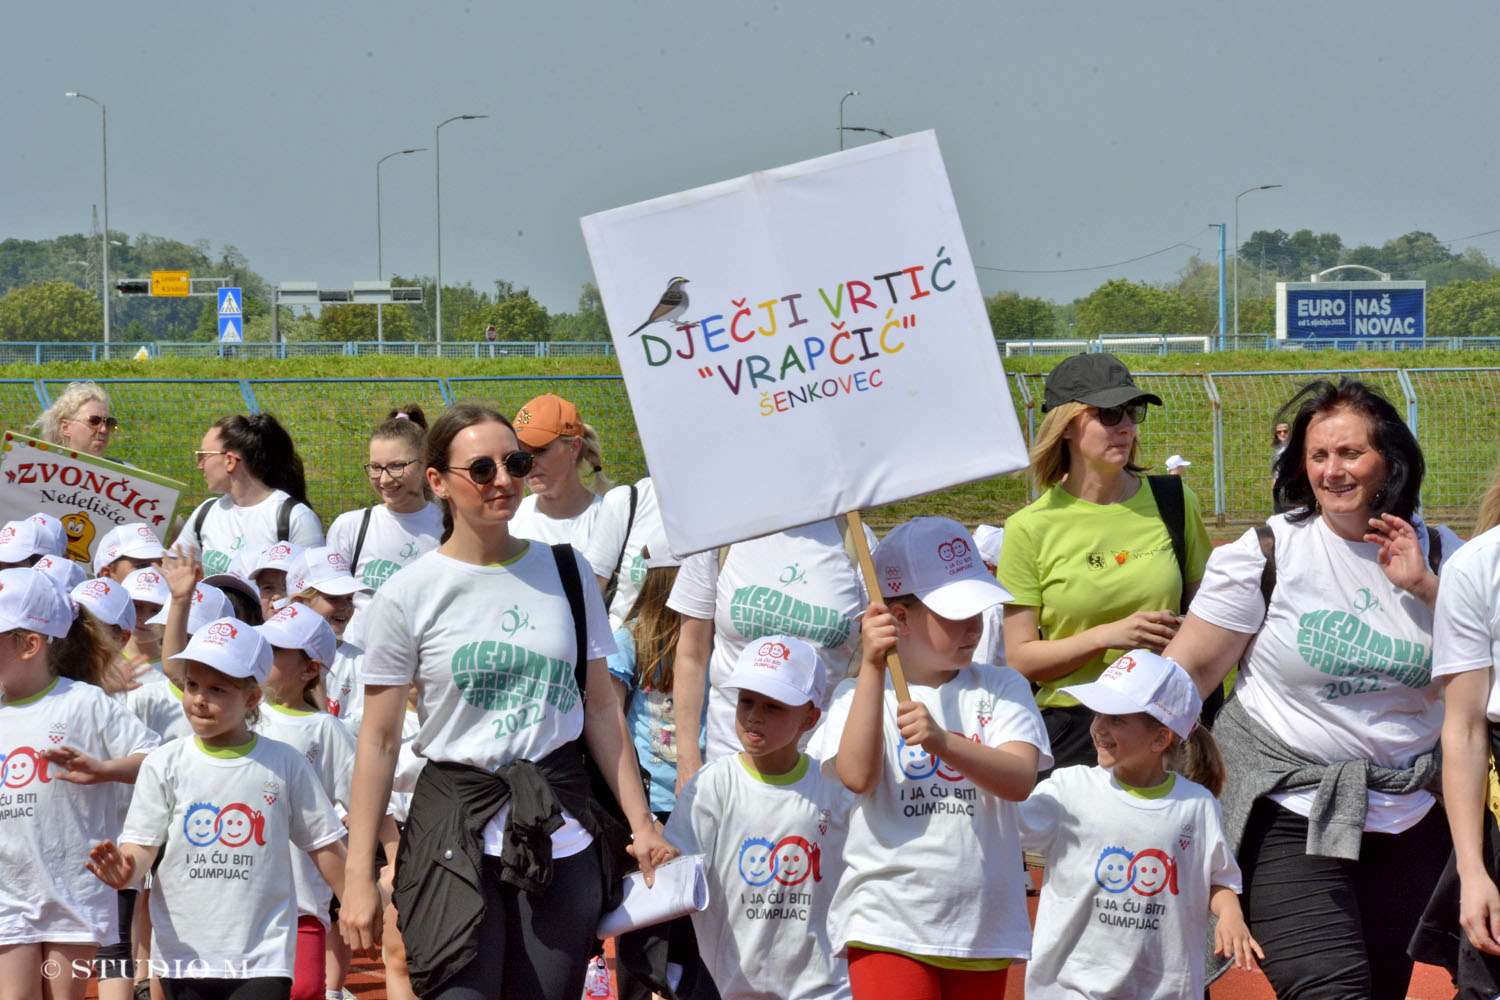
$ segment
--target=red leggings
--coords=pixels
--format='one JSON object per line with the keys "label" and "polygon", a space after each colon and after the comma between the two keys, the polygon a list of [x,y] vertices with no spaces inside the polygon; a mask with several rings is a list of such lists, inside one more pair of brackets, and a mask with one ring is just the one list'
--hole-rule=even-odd
{"label": "red leggings", "polygon": [[326,931],[322,923],[316,917],[303,915],[298,917],[294,977],[291,1000],[325,1000],[325,957]]}
{"label": "red leggings", "polygon": [[951,970],[929,965],[903,955],[850,947],[847,953],[851,988],[855,1000],[993,1000],[1004,995],[1008,969],[988,971]]}

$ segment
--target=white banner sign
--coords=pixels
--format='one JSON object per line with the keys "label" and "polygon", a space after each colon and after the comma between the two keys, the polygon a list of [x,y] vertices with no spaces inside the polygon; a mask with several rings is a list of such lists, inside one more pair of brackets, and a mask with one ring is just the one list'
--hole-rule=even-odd
{"label": "white banner sign", "polygon": [[90,565],[97,542],[119,524],[146,523],[164,542],[184,484],[165,477],[7,431],[0,446],[0,522],[23,519],[41,510],[60,519],[68,535],[67,557]]}
{"label": "white banner sign", "polygon": [[582,226],[672,549],[686,554],[1024,468],[1026,451],[934,133],[924,132],[586,217]]}

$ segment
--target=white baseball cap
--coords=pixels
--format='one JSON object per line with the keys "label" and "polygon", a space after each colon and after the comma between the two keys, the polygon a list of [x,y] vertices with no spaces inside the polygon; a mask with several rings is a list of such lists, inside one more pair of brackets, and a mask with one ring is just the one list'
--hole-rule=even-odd
{"label": "white baseball cap", "polygon": [[37,632],[55,638],[66,636],[72,625],[75,613],[66,593],[51,578],[29,567],[14,567],[0,571],[0,632],[18,629]]}
{"label": "white baseball cap", "polygon": [[980,552],[982,560],[987,564],[993,565],[998,563],[1003,536],[1003,528],[987,524],[980,524],[974,529],[973,536]]}
{"label": "white baseball cap", "polygon": [[749,690],[791,706],[799,706],[811,703],[818,708],[822,706],[825,690],[825,668],[814,647],[803,639],[782,635],[774,635],[751,641],[742,649],[732,673],[722,686],[734,690]]}
{"label": "white baseball cap", "polygon": [[[187,628],[188,635],[193,635],[201,628],[214,620],[232,615],[234,610],[228,599],[220,589],[213,585],[200,582],[196,586],[192,596]],[[148,619],[147,624],[165,625],[170,611],[170,596],[168,601],[157,614]]]}
{"label": "white baseball cap", "polygon": [[87,574],[82,565],[75,561],[64,556],[48,554],[38,558],[31,568],[43,573],[53,579],[66,591],[70,591],[73,587],[87,579]]}
{"label": "white baseball cap", "polygon": [[103,577],[86,580],[73,588],[70,594],[72,600],[104,623],[117,626],[127,631],[134,631],[136,623],[135,607],[127,590],[121,584]]}
{"label": "white baseball cap", "polygon": [[289,570],[292,564],[303,552],[303,547],[292,542],[278,542],[246,557],[245,566],[248,576],[253,580],[256,573],[268,569],[276,569],[285,572]]}
{"label": "white baseball cap", "polygon": [[148,525],[142,523],[118,525],[109,531],[100,541],[95,551],[93,562],[94,571],[97,575],[119,558],[130,558],[141,561],[164,558],[166,551],[160,540]]}
{"label": "white baseball cap", "polygon": [[311,588],[328,595],[348,595],[358,592],[373,592],[372,588],[355,579],[344,556],[331,547],[321,546],[304,549],[298,558],[293,560],[287,572],[286,592],[288,600],[293,596]]}
{"label": "white baseball cap", "polygon": [[55,545],[46,524],[35,519],[46,515],[34,515],[28,519],[10,521],[0,527],[0,563],[21,563],[40,554],[65,555],[65,544]]}
{"label": "white baseball cap", "polygon": [[165,607],[170,604],[171,597],[170,590],[161,571],[154,567],[146,567],[128,574],[121,583],[133,601],[156,604]]}
{"label": "white baseball cap", "polygon": [[1059,688],[1060,692],[1071,696],[1097,713],[1125,715],[1144,712],[1157,719],[1183,739],[1187,739],[1196,725],[1202,708],[1202,702],[1194,683],[1186,671],[1173,660],[1143,649],[1137,649],[1124,654],[1108,667],[1098,681]]}
{"label": "white baseball cap", "polygon": [[280,610],[258,628],[262,636],[275,648],[299,649],[326,670],[332,665],[338,642],[331,627],[323,617],[305,605],[290,604]]}
{"label": "white baseball cap", "polygon": [[41,543],[41,552],[65,556],[68,543],[68,535],[61,521],[53,515],[40,511],[29,516],[26,520],[37,526],[38,538]]}
{"label": "white baseball cap", "polygon": [[973,538],[963,526],[953,519],[938,517],[917,517],[893,528],[874,550],[873,558],[883,597],[889,598],[912,593],[937,615],[952,620],[965,620],[1013,598],[986,569]]}
{"label": "white baseball cap", "polygon": [[1171,470],[1178,468],[1182,468],[1189,467],[1192,463],[1184,458],[1179,454],[1172,454],[1166,459],[1165,464],[1166,469]]}
{"label": "white baseball cap", "polygon": [[264,683],[269,675],[273,657],[272,648],[257,629],[233,617],[221,617],[207,623],[193,634],[186,647],[175,659],[199,662],[231,677],[252,678],[258,683]]}

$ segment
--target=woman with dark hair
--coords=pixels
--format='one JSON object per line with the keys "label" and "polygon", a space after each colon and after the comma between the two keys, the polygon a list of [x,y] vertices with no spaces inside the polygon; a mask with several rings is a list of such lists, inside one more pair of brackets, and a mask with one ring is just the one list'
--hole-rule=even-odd
{"label": "woman with dark hair", "polygon": [[[374,874],[376,831],[389,803],[410,685],[415,682],[420,729],[411,746],[427,761],[418,779],[396,862],[394,897],[414,988],[422,996],[452,1000],[504,997],[574,1000],[580,995],[604,902],[619,895],[619,851],[627,840],[645,872],[674,855],[648,807],[629,733],[604,658],[615,650],[605,609],[587,562],[567,547],[554,548],[511,535],[510,528],[532,460],[505,419],[488,408],[458,405],[430,429],[424,451],[425,477],[443,511],[442,543],[388,580],[372,598],[366,634],[365,699],[349,809],[350,859],[340,918],[346,939],[357,950],[378,944],[382,920]],[[628,831],[592,792],[584,750],[622,808]]]}
{"label": "woman with dark hair", "polygon": [[1225,832],[1244,873],[1244,907],[1251,931],[1266,949],[1265,971],[1278,996],[1404,998],[1412,967],[1406,947],[1449,851],[1448,832],[1430,789],[1437,777],[1436,749],[1442,720],[1441,685],[1431,684],[1433,613],[1441,564],[1463,544],[1450,530],[1426,526],[1416,511],[1425,464],[1416,439],[1389,401],[1361,381],[1315,381],[1298,392],[1282,411],[1295,411],[1286,450],[1276,464],[1275,497],[1288,510],[1213,553],[1187,619],[1166,649],[1208,693],[1239,663],[1241,670],[1234,693],[1214,724],[1229,774],[1223,797]]}
{"label": "woman with dark hair", "polygon": [[224,573],[235,555],[287,540],[307,548],[324,544],[322,524],[307,501],[303,463],[289,434],[273,416],[266,413],[223,417],[209,429],[194,457],[211,493],[220,494],[198,506],[172,545],[197,552],[207,575]]}

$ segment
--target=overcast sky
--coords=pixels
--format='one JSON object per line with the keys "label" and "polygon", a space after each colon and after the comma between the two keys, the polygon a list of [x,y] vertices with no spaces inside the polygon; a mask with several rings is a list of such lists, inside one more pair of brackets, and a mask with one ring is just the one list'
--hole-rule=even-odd
{"label": "overcast sky", "polygon": [[[63,94],[78,89],[108,104],[111,229],[237,246],[264,278],[337,287],[376,276],[375,161],[388,152],[433,145],[434,125],[453,114],[486,114],[442,129],[443,280],[487,289],[497,276],[527,287],[552,311],[572,310],[591,272],[578,217],[835,150],[840,96],[850,90],[845,123],[899,134],[935,128],[983,287],[1067,301],[1109,279],[1168,280],[1196,250],[1211,260],[1218,238],[1208,223],[1232,224],[1235,193],[1259,184],[1285,185],[1240,199],[1240,235],[1273,228],[1338,232],[1347,244],[1379,243],[1417,228],[1500,257],[1500,229],[1495,187],[1498,5],[1492,2],[985,2],[505,2],[114,2],[8,3],[1,71],[0,238],[40,239],[84,231],[101,194],[99,109]],[[388,160],[381,170],[386,274],[435,271],[434,166],[432,150]]]}

